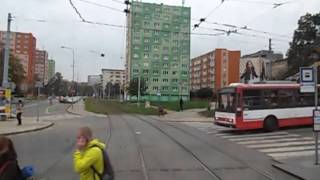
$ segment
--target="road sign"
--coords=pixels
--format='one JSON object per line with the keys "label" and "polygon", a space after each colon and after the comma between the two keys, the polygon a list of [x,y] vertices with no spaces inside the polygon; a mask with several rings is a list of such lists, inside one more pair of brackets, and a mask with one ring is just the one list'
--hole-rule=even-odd
{"label": "road sign", "polygon": [[42,88],[43,87],[43,83],[40,81],[36,81],[35,83],[35,87],[38,88]]}
{"label": "road sign", "polygon": [[158,95],[156,96],[161,96],[161,92],[158,90],[156,94]]}
{"label": "road sign", "polygon": [[313,130],[316,131],[320,131],[320,110],[314,110],[313,112],[313,116],[314,124],[313,122],[314,126],[313,124]]}
{"label": "road sign", "polygon": [[314,87],[314,69],[311,67],[300,67],[300,92],[305,92],[303,93],[310,92],[314,92],[315,88]]}

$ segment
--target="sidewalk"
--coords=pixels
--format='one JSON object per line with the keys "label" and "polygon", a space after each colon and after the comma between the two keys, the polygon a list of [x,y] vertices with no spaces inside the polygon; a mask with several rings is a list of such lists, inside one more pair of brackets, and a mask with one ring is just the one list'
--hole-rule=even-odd
{"label": "sidewalk", "polygon": [[49,127],[53,125],[55,123],[48,121],[41,121],[37,122],[36,118],[22,117],[22,125],[18,126],[17,125],[17,120],[13,118],[14,119],[9,119],[6,121],[0,121],[0,134],[3,135],[9,135],[18,134],[35,131],[41,130]]}
{"label": "sidewalk", "polygon": [[165,115],[160,117],[160,120],[164,121],[173,122],[213,122],[213,118],[211,118],[205,117],[200,115],[199,112],[206,110],[202,108],[203,109],[190,109],[182,111],[176,112],[178,111],[168,111],[168,114]]}
{"label": "sidewalk", "polygon": [[320,165],[315,165],[315,157],[313,156],[305,156],[307,157],[302,157],[286,159],[287,160],[281,160],[280,163],[274,164],[272,165],[275,167],[285,172],[295,176],[299,178],[299,179],[312,180],[318,180],[320,176]]}

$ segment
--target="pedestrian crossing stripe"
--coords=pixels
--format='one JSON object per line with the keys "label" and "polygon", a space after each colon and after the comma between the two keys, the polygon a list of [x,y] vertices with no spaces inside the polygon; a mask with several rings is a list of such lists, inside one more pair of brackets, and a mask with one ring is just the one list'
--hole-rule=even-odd
{"label": "pedestrian crossing stripe", "polygon": [[290,157],[296,157],[309,156],[314,155],[315,151],[313,150],[308,150],[308,151],[292,152],[272,153],[267,154],[275,159],[279,160],[284,159],[286,159]]}
{"label": "pedestrian crossing stripe", "polygon": [[238,144],[243,145],[248,148],[254,149],[272,157],[274,159],[279,160],[286,159],[292,157],[298,157],[309,156],[314,155],[315,143],[313,137],[304,137],[297,134],[290,133],[283,131],[264,133],[245,134],[241,133],[237,134],[231,134],[229,128],[226,128],[212,124],[196,123],[188,122],[187,125],[194,127],[209,134],[225,139]]}
{"label": "pedestrian crossing stripe", "polygon": [[311,145],[313,144],[314,146],[315,141],[304,141],[298,142],[300,141],[294,141],[296,142],[292,142],[278,143],[266,144],[262,144],[248,145],[247,147],[256,149],[265,148],[282,147],[288,146],[299,145]]}
{"label": "pedestrian crossing stripe", "polygon": [[223,132],[225,133],[221,133],[221,137],[225,139],[234,138],[241,137],[242,135],[246,137],[264,137],[276,135],[285,135],[289,133],[285,132],[275,132],[265,133],[249,134],[250,135],[246,134],[230,135],[225,135],[228,133]]}
{"label": "pedestrian crossing stripe", "polygon": [[303,140],[311,140],[314,138],[308,137],[299,137],[297,138],[288,138],[272,139],[261,140],[253,141],[249,141],[238,142],[236,143],[246,145],[255,144],[271,143],[286,142],[298,141]]}
{"label": "pedestrian crossing stripe", "polygon": [[281,136],[277,135],[272,136],[260,137],[253,137],[245,138],[247,137],[235,138],[231,138],[227,140],[238,142],[236,141],[244,141],[249,140],[247,141],[254,140],[258,140],[273,139],[283,138],[294,137],[299,137],[299,135],[293,134],[286,134],[282,135],[279,135]]}

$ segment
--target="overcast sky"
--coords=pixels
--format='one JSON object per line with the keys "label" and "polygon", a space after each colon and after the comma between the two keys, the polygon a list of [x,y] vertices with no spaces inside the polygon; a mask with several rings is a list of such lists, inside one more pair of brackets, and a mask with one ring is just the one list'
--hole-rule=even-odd
{"label": "overcast sky", "polygon": [[[72,55],[70,51],[59,48],[64,45],[75,48],[76,62],[76,80],[82,81],[86,81],[89,74],[100,74],[102,68],[117,68],[124,69],[125,58],[125,29],[113,27],[93,25],[81,23],[79,18],[70,5],[68,0],[1,0],[0,7],[0,30],[6,30],[7,22],[7,13],[11,12],[15,18],[12,23],[12,30],[22,32],[31,32],[37,39],[37,48],[47,50],[50,58],[56,60],[56,70],[62,73],[65,78],[71,79],[72,75]],[[298,18],[306,13],[318,13],[320,9],[320,0],[225,0],[223,4],[219,6],[222,0],[185,0],[185,6],[191,7],[192,24],[198,23],[194,20],[207,16],[215,7],[216,9],[207,19],[208,22],[215,22],[240,26],[246,26],[253,29],[268,32],[268,34],[242,30],[237,31],[248,35],[232,34],[228,36],[224,35],[220,36],[206,36],[192,35],[191,40],[191,57],[195,57],[216,48],[226,48],[232,50],[241,50],[242,55],[264,49],[268,49],[268,37],[274,38],[273,45],[274,51],[285,53],[289,46],[288,44],[292,37],[293,32],[297,27]],[[125,14],[120,12],[101,7],[94,6],[79,0],[72,0],[86,20],[121,25],[125,25]],[[216,31],[206,29],[208,28],[216,28],[228,30],[231,28],[223,26],[206,23],[202,23],[198,29],[192,30],[195,33],[219,33]],[[121,10],[125,9],[125,5],[118,2],[122,0],[86,0],[115,8]],[[175,0],[143,0],[143,2],[152,2],[174,5],[181,5],[181,1]],[[289,2],[276,8],[273,8],[273,3],[281,3],[283,2]],[[102,58],[98,54],[90,51],[101,52],[106,53],[106,57]],[[40,22],[37,20],[44,20],[47,22]]]}

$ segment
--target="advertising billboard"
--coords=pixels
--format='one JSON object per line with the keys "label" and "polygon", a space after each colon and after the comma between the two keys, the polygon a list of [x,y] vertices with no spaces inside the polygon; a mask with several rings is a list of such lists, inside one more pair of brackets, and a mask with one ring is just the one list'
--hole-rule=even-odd
{"label": "advertising billboard", "polygon": [[240,82],[245,83],[251,83],[263,81],[268,80],[270,76],[268,72],[271,72],[269,71],[270,67],[269,60],[263,58],[257,57],[259,58],[241,58],[240,61]]}

